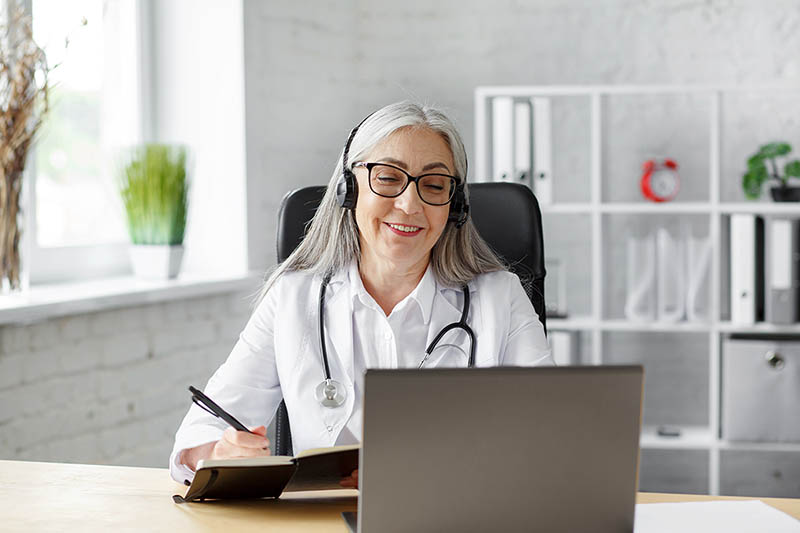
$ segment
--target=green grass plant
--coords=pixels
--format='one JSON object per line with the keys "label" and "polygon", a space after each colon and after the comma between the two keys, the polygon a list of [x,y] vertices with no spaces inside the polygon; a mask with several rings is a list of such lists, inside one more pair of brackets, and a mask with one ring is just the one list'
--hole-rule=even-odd
{"label": "green grass plant", "polygon": [[130,237],[132,244],[157,245],[182,245],[186,224],[188,205],[187,151],[184,146],[149,143],[135,147],[132,151],[131,157],[122,169],[120,189],[126,213]]}

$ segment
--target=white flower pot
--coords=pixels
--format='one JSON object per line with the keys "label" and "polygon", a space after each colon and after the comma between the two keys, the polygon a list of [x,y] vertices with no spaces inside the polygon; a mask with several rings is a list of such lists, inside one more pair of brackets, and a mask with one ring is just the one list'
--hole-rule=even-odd
{"label": "white flower pot", "polygon": [[184,250],[183,245],[130,245],[129,252],[134,274],[137,278],[157,280],[171,279],[176,277],[179,272]]}

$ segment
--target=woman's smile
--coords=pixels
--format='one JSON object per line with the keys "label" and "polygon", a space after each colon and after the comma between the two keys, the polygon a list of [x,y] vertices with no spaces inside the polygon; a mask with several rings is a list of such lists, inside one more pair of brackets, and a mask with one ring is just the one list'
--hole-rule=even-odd
{"label": "woman's smile", "polygon": [[397,224],[386,222],[383,223],[393,232],[404,237],[408,237],[415,236],[420,234],[424,228],[418,226],[410,225]]}

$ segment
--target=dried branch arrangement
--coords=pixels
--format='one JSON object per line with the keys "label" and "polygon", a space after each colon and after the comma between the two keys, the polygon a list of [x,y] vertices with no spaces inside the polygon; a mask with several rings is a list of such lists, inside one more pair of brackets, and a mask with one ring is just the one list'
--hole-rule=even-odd
{"label": "dried branch arrangement", "polygon": [[23,172],[28,154],[36,135],[49,108],[48,95],[48,76],[50,72],[44,51],[34,42],[30,18],[25,15],[21,8],[17,8],[7,24],[0,26],[0,282],[14,290],[20,288],[20,256],[19,249],[21,234],[19,222],[21,216],[20,199]]}

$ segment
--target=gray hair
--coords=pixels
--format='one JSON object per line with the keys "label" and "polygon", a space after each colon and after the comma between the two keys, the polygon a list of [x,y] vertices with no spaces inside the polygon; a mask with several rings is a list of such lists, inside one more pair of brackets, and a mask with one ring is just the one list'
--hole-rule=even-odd
{"label": "gray hair", "polygon": [[[283,273],[293,271],[306,271],[324,276],[332,274],[348,267],[354,259],[361,261],[359,235],[353,210],[339,207],[336,196],[336,185],[342,173],[342,153],[340,155],[323,198],[303,240],[284,262],[277,266],[266,279],[256,302],[260,302],[272,286]],[[466,183],[467,163],[466,153],[461,137],[451,120],[440,109],[405,101],[388,105],[369,116],[361,125],[352,141],[348,156],[348,164],[358,161],[376,145],[395,131],[403,127],[427,128],[441,134],[452,152],[456,174],[464,179],[464,190],[468,199],[469,191]],[[431,265],[438,281],[449,286],[462,286],[479,274],[506,269],[504,264],[479,235],[470,218],[460,229],[453,223],[448,223],[431,252]]]}

